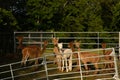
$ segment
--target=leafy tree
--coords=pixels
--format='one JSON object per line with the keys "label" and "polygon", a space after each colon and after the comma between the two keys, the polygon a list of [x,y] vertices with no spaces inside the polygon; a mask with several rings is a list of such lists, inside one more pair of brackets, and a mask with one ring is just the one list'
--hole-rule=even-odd
{"label": "leafy tree", "polygon": [[100,14],[101,8],[98,1],[96,0],[88,1],[90,0],[56,0],[58,1],[54,0],[49,1],[41,0],[28,0],[27,5],[28,15],[29,15],[32,22],[36,27],[37,28],[45,30],[46,29],[50,29],[56,31],[56,30],[63,31],[83,31],[83,28],[86,31],[101,31],[102,27],[102,22]]}
{"label": "leafy tree", "polygon": [[[104,31],[114,31],[114,28],[113,30],[114,27],[112,27],[114,23],[115,16],[118,16],[116,14],[116,10],[120,8],[117,7],[119,4],[116,5],[116,3],[120,2],[117,0],[106,0],[108,1],[103,0],[99,1],[101,2],[102,11],[101,12],[101,16],[103,23],[103,25],[104,29],[103,27]],[[117,12],[119,12],[118,10]],[[111,23],[112,23],[112,24],[111,25]]]}
{"label": "leafy tree", "polygon": [[119,22],[120,24],[120,6],[119,8],[120,4],[120,1],[115,1],[117,2],[113,4],[115,5],[112,7],[112,12],[113,16],[112,17],[112,21],[110,25],[111,32],[112,31],[120,31],[120,27],[119,29],[120,25]]}
{"label": "leafy tree", "polygon": [[0,8],[0,24],[1,28],[0,29],[3,29],[4,31],[4,29],[8,31],[11,30],[17,30],[19,28],[17,24],[17,22],[15,18],[10,11],[8,11],[4,9]]}
{"label": "leafy tree", "polygon": [[[100,4],[98,0],[90,0],[92,1],[88,0],[80,0],[78,5],[79,7],[78,8],[80,12],[78,15],[80,15],[80,19],[82,20],[80,20],[82,25],[84,26],[84,31],[102,31],[102,24],[103,26],[102,22],[100,14],[101,16],[101,8]],[[76,3],[78,3],[77,1]]]}
{"label": "leafy tree", "polygon": [[118,27],[116,26],[119,26],[119,5],[120,1],[116,0],[106,0],[108,1],[102,0],[46,0],[48,1],[44,0],[1,0],[0,3],[0,7],[10,11],[12,11],[12,13],[15,17],[20,27],[18,28],[17,26],[17,30],[26,31],[28,30],[37,31],[41,30],[46,31],[119,31]]}

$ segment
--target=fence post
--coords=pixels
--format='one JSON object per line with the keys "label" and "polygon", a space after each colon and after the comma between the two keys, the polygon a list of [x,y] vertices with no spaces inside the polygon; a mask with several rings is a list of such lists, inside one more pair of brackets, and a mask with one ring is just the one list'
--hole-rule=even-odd
{"label": "fence post", "polygon": [[120,60],[120,31],[119,33],[119,55],[118,56]]}
{"label": "fence post", "polygon": [[46,56],[44,54],[44,60],[43,58],[45,70],[46,72],[46,76],[47,80],[49,80],[48,75],[47,67]]}
{"label": "fence post", "polygon": [[115,69],[115,74],[118,79],[119,77],[117,64],[117,61],[115,51],[114,47],[113,49],[114,53],[113,57],[114,55],[114,59]]}
{"label": "fence post", "polygon": [[30,44],[31,42],[30,43],[31,36],[30,32],[28,35],[29,41],[28,40],[28,45],[32,45]]}
{"label": "fence post", "polygon": [[99,47],[100,40],[99,42],[100,38],[99,40],[100,35],[99,37],[99,32],[97,32],[98,36],[98,40],[96,41],[98,41],[97,45],[98,43],[98,49]]}
{"label": "fence post", "polygon": [[10,68],[12,79],[13,80],[14,80],[13,70],[12,69],[12,65],[10,63]]}
{"label": "fence post", "polygon": [[16,53],[16,32],[14,32],[14,53]]}
{"label": "fence post", "polygon": [[80,58],[81,56],[80,57],[80,52],[76,53],[78,54],[78,58],[79,62],[80,72],[81,80],[83,80],[82,71]]}
{"label": "fence post", "polygon": [[40,42],[41,42],[40,46],[42,49],[42,41],[43,37],[42,39],[43,35],[42,31],[41,30],[40,37]]}
{"label": "fence post", "polygon": [[[97,32],[97,48],[99,49],[100,47],[99,48],[100,42],[100,34],[101,33]],[[100,53],[100,51],[98,49],[98,53]]]}

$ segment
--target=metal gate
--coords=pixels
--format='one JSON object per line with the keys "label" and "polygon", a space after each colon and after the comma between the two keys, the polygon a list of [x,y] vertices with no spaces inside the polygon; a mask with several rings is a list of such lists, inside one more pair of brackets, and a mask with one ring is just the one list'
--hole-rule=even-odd
{"label": "metal gate", "polygon": [[[1,75],[0,79],[3,80],[89,80],[87,79],[92,80],[112,80],[116,79],[117,80],[119,75],[118,70],[117,64],[118,66],[117,60],[115,54],[114,48],[106,48],[106,50],[111,50],[111,49],[113,50],[111,55],[106,55],[108,56],[112,56],[113,58],[113,60],[111,61],[104,60],[105,55],[102,55],[101,51],[104,49],[98,49],[88,50],[82,51],[80,52],[84,52],[88,51],[87,52],[99,54],[99,56],[95,56],[101,58],[101,59],[98,63],[94,63],[99,65],[99,69],[98,70],[92,69],[91,69],[87,71],[83,68],[83,63],[82,65],[80,57],[78,58],[74,58],[72,59],[73,63],[72,67],[72,71],[68,72],[64,71],[65,72],[59,72],[58,70],[58,66],[56,64],[52,64],[54,63],[54,55],[52,53],[48,55],[43,55],[45,56],[38,58],[41,60],[43,60],[43,62],[42,62],[38,65],[30,65],[23,67],[21,67],[21,62],[17,62],[9,64],[3,65],[0,66],[0,77]],[[105,63],[106,64],[110,64],[113,63],[114,65],[113,69],[112,67],[104,68]],[[34,69],[35,66],[39,66],[39,69],[37,71],[35,70]],[[80,60],[79,63],[81,64],[77,65],[74,63],[76,63],[76,60]],[[80,71],[77,71],[76,67],[78,66],[80,67]],[[98,74],[94,74],[94,71],[98,71],[100,73]],[[89,66],[90,65],[94,65],[91,63],[86,64]],[[88,59],[89,59],[94,57],[85,57]],[[29,60],[27,61],[32,61],[36,59],[31,59],[33,60]],[[76,52],[72,54],[77,54],[77,52]],[[87,72],[90,74],[85,74]]]}

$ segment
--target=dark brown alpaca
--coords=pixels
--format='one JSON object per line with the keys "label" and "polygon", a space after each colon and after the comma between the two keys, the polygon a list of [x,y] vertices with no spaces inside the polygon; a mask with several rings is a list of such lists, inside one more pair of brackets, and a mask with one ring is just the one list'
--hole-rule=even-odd
{"label": "dark brown alpaca", "polygon": [[38,58],[42,56],[45,50],[47,45],[48,45],[48,41],[45,40],[44,42],[44,46],[42,50],[39,46],[34,45],[25,47],[22,51],[22,61],[21,65],[26,65],[26,62],[28,58],[30,59],[37,58],[35,60],[35,64],[38,64]]}

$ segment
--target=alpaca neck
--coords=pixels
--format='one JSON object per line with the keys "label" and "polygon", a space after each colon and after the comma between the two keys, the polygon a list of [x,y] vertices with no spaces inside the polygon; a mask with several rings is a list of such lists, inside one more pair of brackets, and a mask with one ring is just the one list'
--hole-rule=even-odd
{"label": "alpaca neck", "polygon": [[103,47],[103,55],[105,55],[105,47]]}
{"label": "alpaca neck", "polygon": [[54,45],[55,48],[56,46],[59,53],[62,49],[59,48],[57,43],[56,45]]}
{"label": "alpaca neck", "polygon": [[105,49],[103,49],[103,53],[105,56]]}
{"label": "alpaca neck", "polygon": [[75,51],[74,47],[71,47],[72,52],[74,52]]}
{"label": "alpaca neck", "polygon": [[[78,56],[81,55],[79,46],[77,49],[78,49],[78,52],[76,56],[78,59]],[[78,55],[78,54],[79,54],[80,55]]]}
{"label": "alpaca neck", "polygon": [[19,41],[18,49],[23,49],[23,46],[22,41]]}
{"label": "alpaca neck", "polygon": [[80,51],[80,48],[78,48],[78,51]]}
{"label": "alpaca neck", "polygon": [[41,54],[43,54],[46,48],[46,46],[44,46],[41,52]]}

